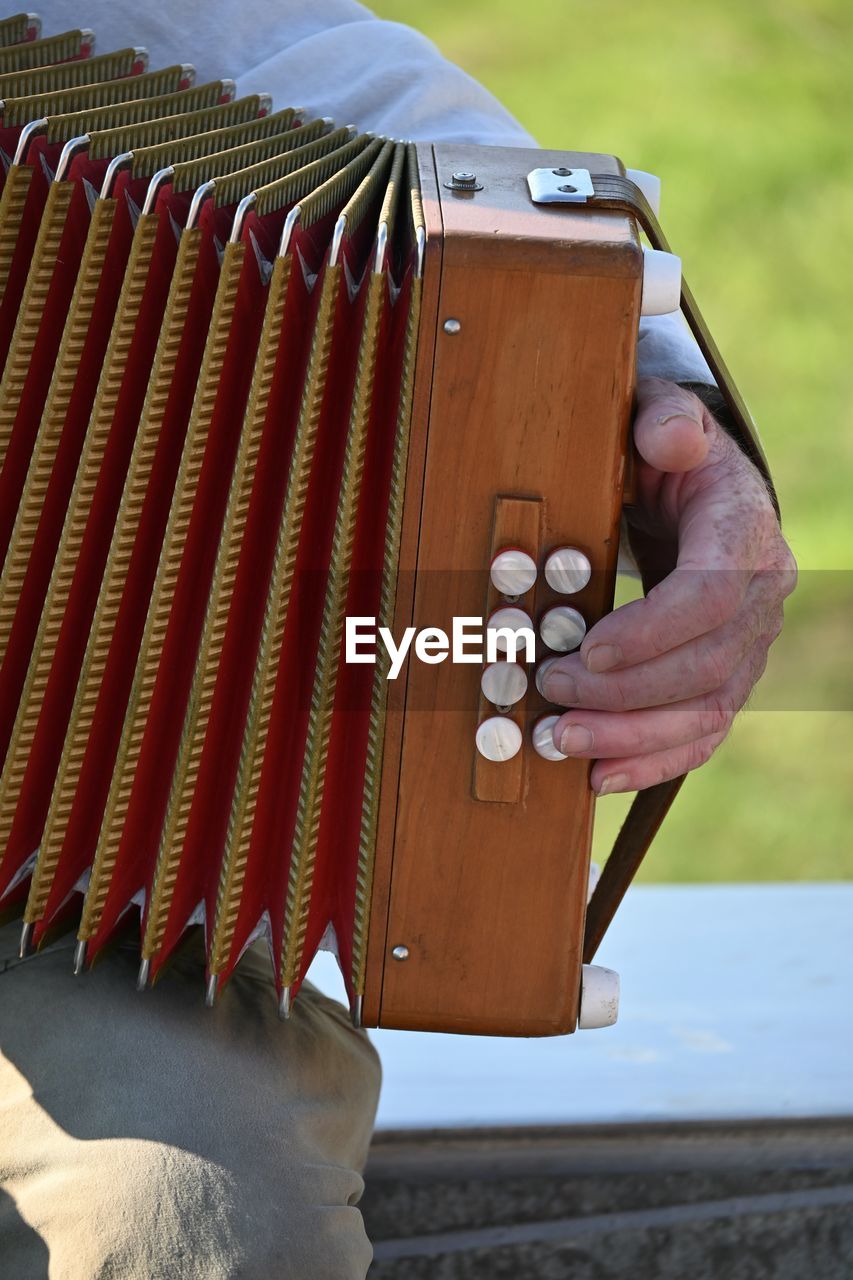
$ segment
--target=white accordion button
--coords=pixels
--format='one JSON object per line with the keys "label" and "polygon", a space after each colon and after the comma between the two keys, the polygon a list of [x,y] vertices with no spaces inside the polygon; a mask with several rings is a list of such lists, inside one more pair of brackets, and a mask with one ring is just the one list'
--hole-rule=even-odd
{"label": "white accordion button", "polygon": [[496,590],[505,596],[521,596],[531,589],[535,582],[537,574],[536,563],[529,554],[516,548],[508,548],[499,552],[493,560],[490,571],[491,580]]}
{"label": "white accordion button", "polygon": [[559,718],[557,714],[549,714],[539,719],[533,727],[532,740],[534,748],[538,755],[548,761],[561,761],[568,757],[557,749],[553,740],[553,730]]}
{"label": "white accordion button", "polygon": [[535,685],[541,697],[546,698],[547,696],[543,687],[543,681],[546,674],[550,668],[558,659],[552,656],[545,659],[538,666],[535,673]]}
{"label": "white accordion button", "polygon": [[509,760],[517,754],[522,744],[522,731],[515,721],[503,716],[495,716],[487,719],[478,726],[476,733],[476,746],[481,755],[488,760],[498,762]]}
{"label": "white accordion button", "polygon": [[658,250],[643,248],[644,262],[641,307],[641,315],[646,316],[666,314],[676,311],[680,306],[681,282],[681,260],[676,255]]}
{"label": "white accordion button", "polygon": [[545,644],[552,650],[563,653],[572,651],[580,645],[586,632],[586,624],[581,614],[569,605],[560,605],[551,608],[544,615],[540,624],[540,635]]}
{"label": "white accordion button", "polygon": [[626,177],[634,183],[641,191],[656,217],[660,217],[661,189],[661,179],[655,175],[642,170],[627,168]]}
{"label": "white accordion button", "polygon": [[[533,622],[529,615],[523,610],[514,606],[508,606],[497,609],[489,618],[487,624],[487,633],[500,630],[516,633],[523,628],[533,631]],[[504,634],[495,636],[494,642],[497,650],[503,653],[509,652],[511,647],[510,637]],[[524,656],[525,652],[524,637],[522,636],[517,639],[514,647],[515,653]]]}
{"label": "white accordion button", "polygon": [[592,569],[588,558],[580,549],[564,546],[556,549],[549,554],[545,563],[544,572],[547,584],[555,591],[564,594],[574,594],[581,591],[590,581]]}
{"label": "white accordion button", "polygon": [[528,677],[523,667],[516,662],[510,661],[500,661],[489,664],[483,671],[481,678],[481,689],[486,699],[497,706],[505,707],[512,706],[525,695],[528,685]]}
{"label": "white accordion button", "polygon": [[581,997],[578,1024],[578,1029],[592,1029],[613,1025],[617,1021],[620,991],[620,981],[618,973],[605,967],[594,965],[582,965]]}

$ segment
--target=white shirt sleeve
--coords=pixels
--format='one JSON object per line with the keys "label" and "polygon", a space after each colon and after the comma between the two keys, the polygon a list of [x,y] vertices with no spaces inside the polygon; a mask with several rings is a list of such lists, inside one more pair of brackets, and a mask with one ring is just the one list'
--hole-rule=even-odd
{"label": "white shirt sleeve", "polygon": [[[198,82],[225,77],[235,78],[239,93],[270,92],[277,107],[302,106],[312,115],[330,115],[338,122],[397,137],[527,147],[537,145],[532,137],[488,91],[441,54],[434,44],[410,27],[378,18],[355,0],[236,0],[148,0],[40,0],[45,35],[81,26],[93,28],[100,53],[134,44],[148,48],[152,68],[186,60],[196,65]],[[638,361],[640,376],[659,376],[681,381],[713,381],[704,359],[678,314],[641,321]]]}

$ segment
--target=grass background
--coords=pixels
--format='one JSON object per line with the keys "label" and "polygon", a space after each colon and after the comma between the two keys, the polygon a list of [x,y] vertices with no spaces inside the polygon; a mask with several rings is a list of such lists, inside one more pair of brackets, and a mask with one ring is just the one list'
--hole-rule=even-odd
{"label": "grass background", "polygon": [[[787,625],[754,701],[714,760],[689,779],[647,862],[643,878],[664,881],[834,879],[853,877],[853,681],[849,654],[853,629],[853,356],[851,314],[853,279],[853,6],[846,0],[713,0],[701,6],[672,0],[525,0],[422,0],[417,6],[397,0],[375,0],[372,6],[381,16],[414,24],[501,99],[544,146],[615,152],[626,164],[659,173],[664,181],[662,220],[719,344],[759,423],[780,492],[786,533],[801,565],[801,585],[787,606]],[[619,796],[600,803],[597,842],[603,851],[628,806]]]}

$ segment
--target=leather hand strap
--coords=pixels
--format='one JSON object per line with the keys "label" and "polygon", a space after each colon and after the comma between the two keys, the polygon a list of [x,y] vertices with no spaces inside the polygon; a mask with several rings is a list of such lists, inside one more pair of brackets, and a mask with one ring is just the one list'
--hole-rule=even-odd
{"label": "leather hand strap", "polygon": [[[637,792],[587,908],[583,955],[584,964],[591,962],[620,904],[684,781],[683,776]],[[681,309],[710,368],[730,413],[729,431],[763,476],[775,509],[779,515],[778,500],[758,433],[746,406],[705,323],[689,287],[681,278]],[[617,210],[635,216],[653,248],[671,252],[668,242],[651,208],[639,188],[627,178],[614,175],[592,175],[594,195],[586,201],[586,207]],[[647,592],[653,584],[644,574],[644,588]]]}

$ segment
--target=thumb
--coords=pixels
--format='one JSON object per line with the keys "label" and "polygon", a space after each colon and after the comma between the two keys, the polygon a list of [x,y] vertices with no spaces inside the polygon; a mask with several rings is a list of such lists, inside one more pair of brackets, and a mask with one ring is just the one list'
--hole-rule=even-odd
{"label": "thumb", "polygon": [[706,459],[710,445],[712,423],[704,405],[695,395],[675,383],[656,378],[645,378],[637,383],[637,408],[634,423],[634,442],[639,454],[649,464],[661,472],[682,472],[692,470]]}

